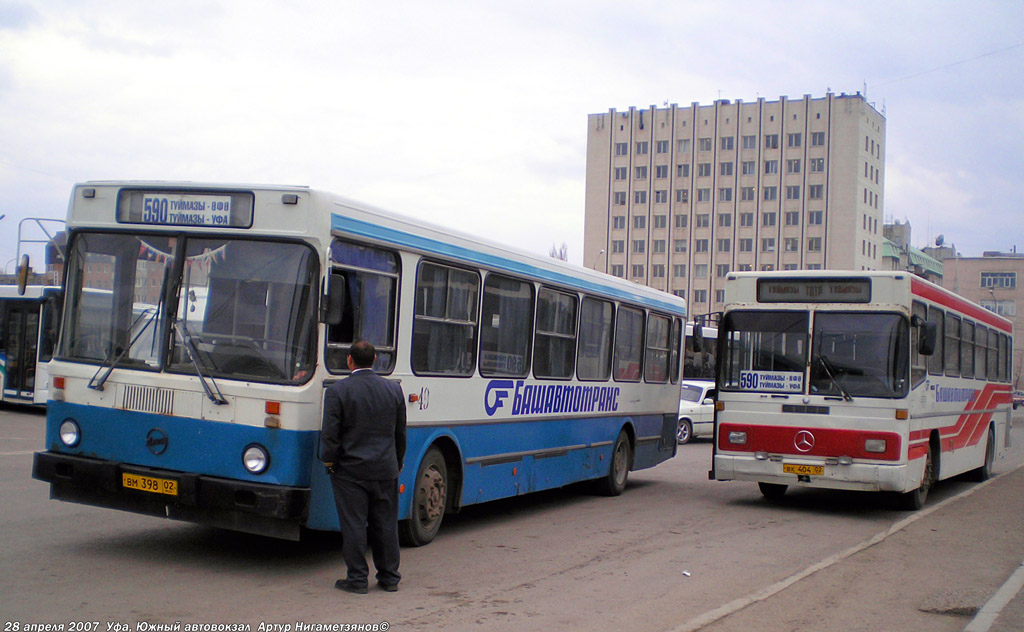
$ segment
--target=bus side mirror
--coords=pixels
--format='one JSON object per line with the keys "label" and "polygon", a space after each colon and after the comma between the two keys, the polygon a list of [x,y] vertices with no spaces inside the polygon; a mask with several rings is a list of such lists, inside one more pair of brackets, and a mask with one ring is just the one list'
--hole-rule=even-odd
{"label": "bus side mirror", "polygon": [[327,291],[321,302],[321,321],[329,325],[338,325],[342,322],[344,313],[346,296],[346,280],[344,275],[333,273],[329,275],[327,283]]}
{"label": "bus side mirror", "polygon": [[702,352],[704,349],[703,324],[703,318],[696,317],[692,326],[692,347],[694,352]]}
{"label": "bus side mirror", "polygon": [[25,294],[28,283],[28,278],[30,271],[29,255],[25,254],[22,258],[17,270],[17,281],[18,293],[21,297]]}
{"label": "bus side mirror", "polygon": [[921,355],[930,356],[934,354],[936,350],[936,346],[938,338],[938,329],[937,324],[933,321],[924,321],[920,326],[921,328],[919,338],[918,351]]}

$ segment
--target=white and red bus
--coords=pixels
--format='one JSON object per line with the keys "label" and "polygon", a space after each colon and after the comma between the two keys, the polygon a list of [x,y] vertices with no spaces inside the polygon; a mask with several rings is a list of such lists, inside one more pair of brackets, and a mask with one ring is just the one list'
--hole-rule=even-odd
{"label": "white and red bus", "polygon": [[780,498],[790,486],[895,492],[906,509],[920,509],[935,482],[968,472],[977,481],[989,478],[995,457],[1002,458],[1010,441],[1012,328],[1011,322],[932,283],[904,272],[803,272],[731,273],[726,284],[726,307],[718,333],[718,407],[711,479],[756,481],[767,498]]}

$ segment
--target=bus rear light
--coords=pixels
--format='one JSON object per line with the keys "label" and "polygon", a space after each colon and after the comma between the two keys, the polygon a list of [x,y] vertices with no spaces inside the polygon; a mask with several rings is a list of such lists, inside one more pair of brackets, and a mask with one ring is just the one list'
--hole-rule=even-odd
{"label": "bus rear light", "polygon": [[52,381],[53,388],[57,390],[61,390],[65,389],[65,377],[54,377]]}
{"label": "bus rear light", "polygon": [[280,415],[280,402],[276,401],[265,401],[265,413],[269,415]]}
{"label": "bus rear light", "polygon": [[728,436],[728,440],[730,444],[739,445],[743,445],[747,443],[747,433],[742,431],[730,431]]}
{"label": "bus rear light", "polygon": [[909,419],[909,409],[896,409],[895,414],[895,419],[900,420],[905,420]]}
{"label": "bus rear light", "polygon": [[725,409],[724,402],[722,401],[716,401],[715,404],[715,410],[718,411],[722,411]]}
{"label": "bus rear light", "polygon": [[864,445],[864,449],[866,452],[877,453],[882,453],[886,452],[886,439],[866,439]]}
{"label": "bus rear light", "polygon": [[853,461],[852,457],[848,456],[842,456],[838,458],[838,464],[846,466],[852,465]]}

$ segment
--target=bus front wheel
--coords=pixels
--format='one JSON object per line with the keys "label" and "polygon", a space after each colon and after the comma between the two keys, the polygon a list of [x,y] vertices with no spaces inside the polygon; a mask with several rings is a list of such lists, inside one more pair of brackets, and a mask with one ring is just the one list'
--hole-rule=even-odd
{"label": "bus front wheel", "polygon": [[441,452],[436,446],[432,446],[427,452],[419,467],[413,489],[412,507],[409,519],[401,521],[399,533],[401,542],[408,546],[422,546],[431,542],[437,534],[442,522],[447,502],[448,478],[445,460]]}
{"label": "bus front wheel", "polygon": [[936,474],[934,470],[934,461],[933,448],[930,447],[925,457],[924,475],[921,483],[919,487],[912,491],[904,493],[899,497],[901,507],[906,510],[911,511],[915,511],[920,509],[925,505],[929,491],[932,486],[935,482]]}

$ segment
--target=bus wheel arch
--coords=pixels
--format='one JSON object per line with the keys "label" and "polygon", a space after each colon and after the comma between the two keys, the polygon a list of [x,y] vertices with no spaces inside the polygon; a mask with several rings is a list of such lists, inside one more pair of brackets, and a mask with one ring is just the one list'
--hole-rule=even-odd
{"label": "bus wheel arch", "polygon": [[983,482],[987,480],[991,477],[994,462],[996,446],[995,445],[995,425],[990,423],[986,435],[985,451],[982,466],[968,472],[968,479],[975,482]]}
{"label": "bus wheel arch", "polygon": [[399,534],[401,542],[408,546],[422,546],[430,543],[436,536],[441,526],[445,514],[456,512],[458,505],[457,498],[461,496],[462,474],[457,448],[450,439],[442,437],[432,443],[417,466],[417,472],[412,484],[412,498],[409,518],[399,522]]}
{"label": "bus wheel arch", "polygon": [[904,510],[915,511],[921,509],[926,502],[928,494],[932,486],[939,480],[940,454],[940,440],[937,432],[933,431],[929,437],[928,450],[925,456],[923,473],[920,485],[917,489],[899,495],[899,504]]}
{"label": "bus wheel arch", "polygon": [[620,431],[613,444],[607,476],[597,480],[597,488],[601,494],[609,496],[618,496],[624,491],[628,478],[628,473],[633,468],[636,442],[635,431],[631,424],[626,424]]}

